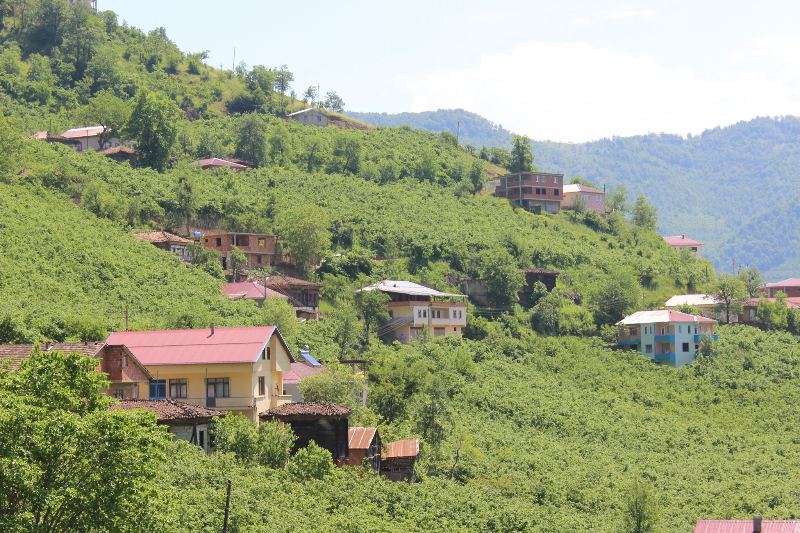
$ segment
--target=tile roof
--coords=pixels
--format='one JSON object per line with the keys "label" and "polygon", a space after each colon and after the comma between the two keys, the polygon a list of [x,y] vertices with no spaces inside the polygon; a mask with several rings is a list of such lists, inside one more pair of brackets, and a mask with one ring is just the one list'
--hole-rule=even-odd
{"label": "tile roof", "polygon": [[717,323],[717,321],[712,319],[696,315],[693,315],[672,310],[653,310],[649,311],[639,311],[627,316],[617,323],[626,325],[645,324],[681,322],[682,323],[690,322],[711,323]]}
{"label": "tile roof", "polygon": [[[766,300],[774,303],[779,299],[775,298],[747,298],[743,300],[743,305],[749,307],[758,307],[762,301]],[[786,308],[800,308],[800,297],[786,297]]]}
{"label": "tile roof", "polygon": [[[40,344],[40,350],[45,352],[57,350],[68,353],[76,352],[80,352],[87,356],[97,357],[97,355],[106,344],[103,342],[94,342],[90,343],[50,343]],[[36,345],[30,344],[19,344],[17,345],[0,345],[0,359],[11,359],[11,369],[15,368],[22,359],[27,359]]]}
{"label": "tile roof", "polygon": [[252,281],[243,282],[228,283],[223,286],[223,292],[228,296],[232,298],[257,299],[272,297],[278,297],[288,299],[288,296],[263,286],[256,282]]}
{"label": "tile roof", "polygon": [[68,138],[81,138],[97,136],[103,133],[105,128],[101,125],[95,126],[76,128],[72,128],[62,133],[62,136]]}
{"label": "tile roof", "polygon": [[223,159],[219,158],[214,157],[206,159],[197,160],[190,163],[190,164],[203,166],[226,167],[230,167],[240,169],[246,169],[246,166]]}
{"label": "tile roof", "polygon": [[[752,533],[753,529],[753,520],[698,520],[696,524],[695,533]],[[762,533],[800,533],[800,521],[794,520],[762,520]]]}
{"label": "tile roof", "polygon": [[667,236],[663,237],[664,241],[671,246],[699,246],[704,245],[704,243],[690,239],[686,238],[684,234],[680,236],[673,236],[669,237]]}
{"label": "tile roof", "polygon": [[138,154],[137,150],[124,145],[117,145],[119,146],[110,147],[100,150],[97,154],[106,155],[111,155],[122,152],[128,154]]}
{"label": "tile roof", "polygon": [[459,294],[441,292],[409,281],[383,280],[372,285],[360,289],[360,291],[366,291],[379,290],[385,292],[421,296],[456,297],[465,297],[465,295]]}
{"label": "tile roof", "polygon": [[557,275],[561,273],[558,271],[542,268],[530,268],[528,269],[524,269],[523,271],[524,273],[541,274],[548,274],[553,275],[553,274]]}
{"label": "tile roof", "polygon": [[669,308],[672,307],[677,307],[682,305],[701,306],[718,305],[720,302],[716,296],[707,294],[686,294],[684,295],[674,295],[665,303],[665,307]]}
{"label": "tile roof", "polygon": [[354,410],[345,406],[340,405],[327,402],[299,402],[297,403],[288,403],[260,414],[259,416],[263,418],[290,418],[294,417],[311,418],[323,417],[332,418],[348,417]]}
{"label": "tile roof", "polygon": [[109,346],[125,346],[144,366],[163,365],[236,363],[252,363],[258,360],[262,350],[276,331],[279,339],[293,360],[292,354],[275,326],[264,327],[216,328],[213,336],[210,329],[121,332],[113,332],[106,341]]}
{"label": "tile roof", "polygon": [[779,282],[764,285],[766,287],[796,287],[800,286],[800,278],[792,278]]}
{"label": "tile roof", "polygon": [[402,457],[416,457],[419,453],[420,441],[419,437],[418,438],[410,439],[392,442],[385,445],[385,453],[381,455],[384,459]]}
{"label": "tile roof", "polygon": [[377,432],[377,428],[373,427],[372,428],[360,427],[351,427],[348,429],[349,449],[368,449],[370,446]]}
{"label": "tile roof", "polygon": [[150,231],[146,232],[138,232],[133,235],[139,240],[144,240],[154,244],[159,243],[174,243],[189,244],[193,242],[190,239],[184,238],[165,231]]}
{"label": "tile roof", "polygon": [[309,361],[292,362],[290,371],[283,374],[283,380],[284,384],[297,384],[301,380],[306,377],[315,375],[319,372],[324,369],[324,366],[313,366]]}
{"label": "tile roof", "polygon": [[604,192],[581,184],[565,184],[563,187],[563,194],[571,193],[582,192],[597,194],[605,194]]}
{"label": "tile roof", "polygon": [[153,399],[124,399],[111,405],[109,410],[122,410],[126,411],[134,409],[145,409],[156,413],[159,422],[182,421],[195,421],[209,419],[214,416],[222,417],[226,416],[224,412],[193,405],[171,399],[151,400]]}
{"label": "tile roof", "polygon": [[286,287],[294,285],[297,286],[322,287],[321,284],[296,278],[288,276],[284,274],[278,273],[269,276],[266,280],[267,287]]}

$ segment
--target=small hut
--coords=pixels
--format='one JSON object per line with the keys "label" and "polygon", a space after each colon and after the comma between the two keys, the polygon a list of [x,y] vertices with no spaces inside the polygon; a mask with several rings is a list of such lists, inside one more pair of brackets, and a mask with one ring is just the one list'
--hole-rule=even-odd
{"label": "small hut", "polygon": [[381,467],[381,457],[382,443],[377,428],[353,427],[348,430],[349,440],[349,454],[348,465],[355,466],[363,464],[365,457],[369,462],[371,467],[376,471],[380,471]]}
{"label": "small hut", "polygon": [[267,411],[258,415],[261,421],[277,420],[282,423],[289,425],[297,438],[294,446],[293,453],[300,449],[308,446],[309,442],[313,440],[317,445],[330,451],[336,464],[341,465],[347,463],[349,455],[348,436],[348,418],[353,410],[347,407],[327,402],[303,402],[299,403],[289,403]]}
{"label": "small hut", "polygon": [[420,438],[392,442],[386,445],[386,449],[382,457],[381,474],[385,476],[392,481],[404,481],[415,482],[415,477],[413,473],[413,468],[420,451]]}

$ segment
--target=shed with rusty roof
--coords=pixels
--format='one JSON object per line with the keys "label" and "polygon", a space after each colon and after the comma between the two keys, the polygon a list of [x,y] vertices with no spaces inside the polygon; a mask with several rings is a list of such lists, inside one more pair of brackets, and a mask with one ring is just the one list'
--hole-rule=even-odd
{"label": "shed with rusty roof", "polygon": [[415,477],[413,468],[420,451],[420,438],[415,438],[392,442],[386,445],[382,458],[381,474],[393,481],[404,481],[415,482]]}
{"label": "shed with rusty roof", "polygon": [[293,453],[300,449],[308,446],[309,442],[313,440],[317,445],[326,449],[331,452],[334,461],[338,466],[348,462],[349,452],[348,418],[353,412],[352,408],[327,402],[301,402],[299,403],[289,403],[269,410],[260,414],[261,421],[276,420],[282,423],[290,425],[297,438],[294,446]]}
{"label": "shed with rusty roof", "polygon": [[349,454],[348,465],[355,466],[362,465],[366,458],[372,468],[377,471],[381,471],[382,442],[377,428],[356,427],[352,427],[348,429],[349,449]]}

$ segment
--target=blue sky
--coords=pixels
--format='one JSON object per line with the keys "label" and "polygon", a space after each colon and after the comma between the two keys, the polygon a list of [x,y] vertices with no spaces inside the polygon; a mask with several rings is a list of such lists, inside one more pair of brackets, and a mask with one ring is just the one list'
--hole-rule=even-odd
{"label": "blue sky", "polygon": [[394,112],[462,107],[535,139],[581,142],[604,137],[660,132],[687,134],[764,115],[800,114],[800,2],[685,1],[607,2],[577,0],[547,1],[407,1],[402,3],[373,1],[305,2],[207,1],[99,0],[99,10],[111,9],[130,24],[146,31],[161,26],[184,51],[210,50],[209,64],[231,68],[235,47],[237,62],[274,66],[286,63],[295,75],[294,89],[299,93],[312,84],[320,84],[321,91],[334,90],[345,100],[347,110]]}

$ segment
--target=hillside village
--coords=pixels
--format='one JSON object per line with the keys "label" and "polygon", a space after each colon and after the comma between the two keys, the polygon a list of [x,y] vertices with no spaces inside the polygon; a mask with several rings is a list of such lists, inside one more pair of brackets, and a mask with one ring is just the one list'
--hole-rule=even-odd
{"label": "hillside village", "polygon": [[630,520],[653,521],[672,531],[769,531],[796,519],[800,450],[794,445],[800,359],[800,278],[766,284],[755,266],[716,273],[697,239],[657,234],[659,214],[647,197],[536,166],[530,139],[514,134],[507,148],[463,146],[456,134],[371,126],[347,117],[338,93],[296,95],[288,66],[215,69],[177,48],[162,28],[146,33],[118,22],[118,17],[93,1],[41,1],[9,7],[0,54],[0,140],[5,148],[0,164],[0,458],[7,466],[0,488],[0,528],[14,531],[57,529],[91,531],[217,531],[275,530],[528,531],[559,521],[564,531],[630,531]]}

